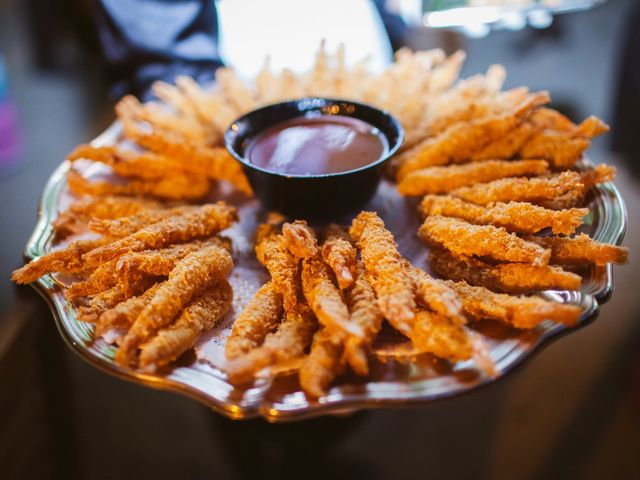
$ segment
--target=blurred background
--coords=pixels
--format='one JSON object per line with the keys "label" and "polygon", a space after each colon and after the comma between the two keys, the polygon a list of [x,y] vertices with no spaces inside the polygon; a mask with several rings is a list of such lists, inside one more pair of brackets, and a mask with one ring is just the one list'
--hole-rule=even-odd
{"label": "blurred background", "polygon": [[[39,196],[50,174],[76,144],[91,140],[114,120],[113,103],[118,91],[103,60],[94,19],[96,6],[91,0],[0,0],[0,478],[106,479],[115,478],[283,478],[366,478],[373,479],[476,478],[499,479],[574,478],[640,478],[640,305],[638,301],[640,224],[636,221],[640,200],[639,125],[640,105],[640,2],[629,0],[452,0],[326,0],[319,2],[272,0],[218,0],[217,7],[222,59],[247,76],[254,74],[269,53],[274,67],[308,68],[320,38],[326,38],[330,50],[344,41],[350,62],[370,54],[372,68],[384,67],[397,47],[463,49],[468,53],[462,77],[483,71],[492,63],[504,63],[508,72],[507,88],[522,85],[551,91],[554,106],[576,122],[593,113],[612,125],[612,132],[595,140],[589,154],[594,161],[614,164],[619,169],[616,183],[627,203],[630,221],[624,244],[631,249],[630,266],[616,268],[616,289],[597,321],[549,346],[510,377],[472,394],[419,408],[377,411],[283,426],[227,421],[189,399],[123,382],[86,365],[62,343],[47,306],[29,287],[16,287],[9,282],[10,271],[22,264],[22,250],[35,224]],[[121,0],[122,4],[135,8],[137,0]]]}

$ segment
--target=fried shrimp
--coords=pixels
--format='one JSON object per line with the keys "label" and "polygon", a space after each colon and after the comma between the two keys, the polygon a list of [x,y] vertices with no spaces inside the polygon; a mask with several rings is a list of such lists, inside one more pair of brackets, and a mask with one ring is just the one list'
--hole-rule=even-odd
{"label": "fried shrimp", "polygon": [[11,279],[18,284],[27,284],[35,281],[44,275],[54,272],[58,272],[66,274],[74,274],[81,273],[87,270],[87,266],[82,259],[83,255],[99,247],[103,246],[110,241],[105,238],[99,238],[88,240],[79,240],[71,243],[65,248],[48,253],[13,271]]}
{"label": "fried shrimp", "polygon": [[129,328],[154,295],[162,283],[157,283],[139,295],[133,296],[117,304],[113,307],[104,311],[98,316],[94,336],[98,337],[115,328]]}
{"label": "fried shrimp", "polygon": [[355,280],[345,291],[345,297],[351,316],[351,322],[360,327],[363,333],[363,337],[359,338],[351,336],[345,340],[345,358],[353,370],[359,375],[367,375],[369,370],[367,358],[367,352],[371,347],[382,325],[383,316],[377,304],[375,294],[365,275],[365,270],[361,263],[357,263],[355,271]]}
{"label": "fried shrimp", "polygon": [[429,275],[422,269],[408,265],[407,267],[413,279],[416,286],[416,294],[423,306],[439,314],[449,318],[454,324],[465,325],[467,322],[462,310],[462,306],[455,293],[450,287],[440,280],[435,279]]}
{"label": "fried shrimp", "polygon": [[174,360],[186,351],[194,346],[202,333],[210,330],[226,314],[230,307],[233,295],[232,288],[228,281],[223,279],[190,302],[172,325],[159,331],[157,335],[142,347],[139,360],[140,367],[147,369],[151,366],[162,366]]}
{"label": "fried shrimp", "polygon": [[298,284],[298,260],[286,249],[282,235],[279,234],[276,226],[268,223],[259,225],[256,234],[256,239],[255,250],[258,261],[267,268],[271,276],[273,288],[283,296],[283,302],[285,311],[290,311],[294,308],[297,301],[299,287]]}
{"label": "fried shrimp", "polygon": [[523,240],[514,234],[508,233],[505,229],[487,225],[477,226],[460,219],[438,216],[428,216],[418,231],[420,236],[428,244],[446,248],[455,256],[470,256],[487,257],[497,261],[508,262],[527,263],[535,265],[546,265],[549,261],[551,252],[534,243]]}
{"label": "fried shrimp", "polygon": [[487,347],[479,336],[464,326],[457,323],[448,317],[440,314],[420,309],[416,314],[416,320],[412,330],[408,335],[414,345],[419,351],[430,353],[440,358],[453,362],[474,359],[477,365],[487,376],[492,377],[496,375],[495,366],[487,351]]}
{"label": "fried shrimp", "polygon": [[583,222],[584,217],[590,212],[587,208],[573,208],[561,210],[552,210],[525,202],[511,202],[507,203],[499,202],[483,206],[473,204],[452,196],[446,196],[426,195],[418,208],[422,216],[437,215],[459,218],[475,224],[484,225],[491,225],[504,228],[508,231],[517,233],[528,234],[536,233],[546,228],[550,228],[554,234],[572,234]]}
{"label": "fried shrimp", "polygon": [[[471,154],[469,160],[473,162],[495,159],[510,159],[517,155],[522,147],[531,137],[537,130],[537,126],[536,128],[528,118],[523,121],[513,130],[509,134],[495,140],[476,151]],[[532,113],[532,115],[537,111],[542,109],[538,109]]]}
{"label": "fried shrimp", "polygon": [[314,332],[317,328],[317,321],[308,305],[303,301],[297,304],[294,310],[285,313],[284,319],[276,331],[267,335],[263,344],[259,347],[252,350],[248,353],[229,362],[227,368],[229,379],[235,385],[249,382],[258,371],[277,362],[281,362],[301,357],[312,340]]}
{"label": "fried shrimp", "polygon": [[550,101],[547,92],[539,92],[530,95],[510,109],[500,114],[490,116],[467,122],[456,124],[435,137],[428,138],[411,149],[403,153],[397,160],[400,164],[398,172],[398,180],[403,180],[410,172],[428,167],[458,163],[466,161],[473,152],[495,140],[502,137],[512,130],[517,127],[522,117],[529,113],[532,109]]}
{"label": "fried shrimp", "polygon": [[466,201],[481,205],[485,205],[495,202],[528,202],[539,204],[545,201],[554,199],[571,191],[582,191],[583,184],[579,174],[572,171],[566,171],[559,174],[548,177],[522,178],[509,178],[496,180],[488,183],[478,184],[453,190],[451,194]]}
{"label": "fried shrimp", "polygon": [[163,130],[147,130],[140,128],[132,110],[135,110],[137,101],[134,97],[127,96],[123,98],[115,108],[123,124],[125,135],[143,147],[163,156],[166,160],[189,169],[191,173],[203,175],[207,178],[218,180],[226,180],[242,192],[251,195],[252,191],[239,163],[228,153],[224,147],[212,147],[196,142],[191,141],[174,132]]}
{"label": "fried shrimp", "polygon": [[332,269],[336,277],[340,289],[343,290],[353,284],[357,260],[357,252],[347,232],[341,227],[335,224],[330,224],[324,232],[324,240],[321,246],[321,252],[325,261]]}
{"label": "fried shrimp", "polygon": [[121,148],[111,146],[95,147],[85,144],[79,146],[67,156],[67,161],[74,162],[81,159],[89,160],[107,165],[118,175],[125,177],[135,177],[152,180],[172,175],[183,175],[187,173],[188,169],[182,168],[159,155],[151,152],[140,152],[128,151]]}
{"label": "fried shrimp", "polygon": [[380,309],[389,322],[400,332],[407,335],[411,330],[411,324],[415,316],[414,285],[405,267],[404,260],[398,252],[396,244],[392,234],[385,227],[384,223],[375,212],[361,212],[353,221],[350,230],[350,234],[361,251],[362,261],[366,271],[368,279],[376,293]]}
{"label": "fried shrimp", "polygon": [[362,329],[350,321],[350,314],[341,293],[333,282],[333,275],[330,269],[318,255],[304,260],[302,264],[301,278],[303,293],[311,308],[321,324],[330,332],[338,336],[347,336],[351,335],[359,338],[363,337]]}
{"label": "fried shrimp", "polygon": [[533,176],[548,173],[548,163],[543,160],[486,160],[486,161],[457,165],[431,167],[411,172],[402,179],[398,185],[398,191],[403,195],[417,195],[446,193],[461,187],[487,182],[502,178],[524,176]]}
{"label": "fried shrimp", "polygon": [[561,130],[545,129],[534,135],[523,145],[518,154],[523,158],[543,158],[549,160],[555,168],[570,168],[581,158],[584,151],[589,148],[592,138],[608,131],[609,127],[601,120],[594,116],[590,116],[578,126],[572,124],[566,125]]}
{"label": "fried shrimp", "polygon": [[256,293],[234,321],[231,333],[227,340],[225,351],[227,359],[232,360],[246,354],[260,345],[268,334],[276,328],[281,319],[282,313],[282,295],[276,291],[271,282],[266,282]]}
{"label": "fried shrimp", "polygon": [[493,291],[508,293],[528,293],[550,289],[573,290],[580,290],[582,280],[580,276],[555,266],[536,266],[518,263],[491,265],[472,258],[459,258],[454,256],[448,251],[435,249],[430,252],[429,259],[430,265],[438,275],[457,281],[465,281],[471,285],[482,286]]}
{"label": "fried shrimp", "polygon": [[462,303],[465,312],[469,317],[477,320],[486,319],[496,320],[515,327],[526,329],[533,328],[545,320],[550,320],[571,326],[576,324],[580,316],[581,309],[577,306],[548,301],[538,297],[513,296],[505,294],[494,293],[485,288],[472,286],[463,281],[459,282],[445,281],[446,285],[453,289]]}
{"label": "fried shrimp", "polygon": [[171,217],[178,216],[194,212],[198,210],[199,206],[180,206],[170,208],[149,210],[129,216],[125,216],[114,219],[101,219],[99,218],[91,219],[88,226],[91,231],[116,239],[125,237],[134,233],[139,230],[157,222]]}
{"label": "fried shrimp", "polygon": [[236,209],[223,202],[219,202],[215,204],[208,204],[198,207],[195,211],[182,215],[168,218],[148,226],[130,235],[98,248],[83,256],[83,260],[90,265],[96,265],[129,252],[161,248],[176,243],[188,242],[196,239],[210,236],[230,226],[237,218]]}
{"label": "fried shrimp", "polygon": [[285,247],[297,258],[304,259],[312,257],[318,254],[318,247],[315,232],[309,227],[305,221],[297,220],[291,223],[284,223],[282,227],[282,236]]}
{"label": "fried shrimp", "polygon": [[85,322],[93,323],[97,322],[101,314],[130,298],[141,294],[150,288],[157,280],[153,278],[146,278],[137,283],[132,290],[127,292],[119,283],[110,288],[90,298],[87,305],[83,305],[78,308],[78,320]]}
{"label": "fried shrimp", "polygon": [[85,178],[75,170],[71,169],[67,173],[67,180],[70,191],[76,195],[91,195],[96,196],[127,195],[136,196],[147,195],[161,199],[172,200],[197,200],[205,196],[210,190],[210,184],[208,178],[189,174],[175,174],[153,179],[131,179],[127,182],[120,184],[104,181],[91,181]]}
{"label": "fried shrimp", "polygon": [[60,212],[52,224],[57,239],[64,238],[71,234],[77,233],[82,230],[82,223],[90,218],[105,219],[114,219],[134,215],[143,212],[162,208],[162,203],[153,200],[131,197],[110,196],[102,197],[93,197],[87,196],[75,201],[71,203],[67,210]]}
{"label": "fried shrimp", "polygon": [[588,235],[581,233],[572,238],[568,237],[527,237],[529,241],[534,242],[543,247],[551,250],[551,262],[556,264],[573,265],[580,265],[586,263],[592,263],[599,266],[605,265],[609,263],[622,264],[627,263],[628,259],[628,248],[600,242],[591,239]]}
{"label": "fried shrimp", "polygon": [[191,299],[228,275],[233,265],[230,253],[214,244],[192,253],[177,263],[175,267],[171,272],[168,279],[156,292],[154,296],[142,311],[125,337],[115,357],[116,361],[121,365],[130,365],[134,359],[136,349],[150,339],[160,329],[168,325]]}
{"label": "fried shrimp", "polygon": [[314,335],[311,350],[309,354],[302,363],[299,374],[300,384],[305,394],[312,398],[318,398],[326,394],[326,389],[338,374],[340,374],[344,367],[342,359],[344,349],[344,345],[340,338],[333,335],[324,328],[323,328]]}

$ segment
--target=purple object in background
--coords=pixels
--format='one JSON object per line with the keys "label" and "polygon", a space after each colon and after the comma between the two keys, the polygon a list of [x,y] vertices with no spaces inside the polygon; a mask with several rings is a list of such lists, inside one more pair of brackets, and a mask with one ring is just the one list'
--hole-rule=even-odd
{"label": "purple object in background", "polygon": [[9,95],[8,86],[8,78],[6,69],[2,57],[0,57],[0,173],[21,163],[22,159],[22,147],[23,145],[21,131],[19,126],[17,110]]}

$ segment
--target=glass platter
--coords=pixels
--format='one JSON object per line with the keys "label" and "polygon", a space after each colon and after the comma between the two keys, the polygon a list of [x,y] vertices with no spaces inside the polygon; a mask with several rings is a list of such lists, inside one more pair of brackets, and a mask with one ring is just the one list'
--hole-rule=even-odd
{"label": "glass platter", "polygon": [[[413,355],[407,343],[393,333],[381,332],[374,348],[370,375],[365,378],[348,375],[340,377],[325,397],[317,401],[309,401],[299,388],[296,376],[286,372],[287,366],[281,366],[283,373],[272,379],[263,377],[244,390],[230,385],[222,369],[224,362],[224,343],[234,317],[268,275],[254,258],[252,249],[254,228],[267,214],[255,199],[239,198],[222,190],[212,193],[212,199],[224,199],[238,206],[241,222],[223,233],[233,240],[234,269],[229,279],[234,289],[234,301],[230,313],[192,351],[184,355],[170,368],[151,374],[121,367],[112,360],[116,349],[103,339],[92,340],[93,325],[77,321],[74,305],[63,295],[64,280],[48,274],[32,285],[48,301],[60,333],[70,348],[86,361],[106,372],[126,380],[186,395],[231,418],[246,419],[261,416],[270,421],[288,421],[361,409],[421,404],[466,393],[503,377],[553,339],[588,324],[595,319],[600,305],[608,299],[613,290],[612,266],[588,271],[581,292],[547,291],[545,297],[581,306],[582,314],[577,326],[570,328],[547,321],[532,330],[517,330],[489,321],[476,323],[474,327],[486,340],[499,374],[493,380],[478,373],[471,361],[451,365],[427,354]],[[400,197],[392,183],[383,181],[376,195],[364,208],[378,211],[396,237],[401,253],[417,265],[428,270],[426,260],[428,250],[417,237],[419,218],[416,211],[417,200]],[[625,232],[627,217],[623,200],[612,183],[594,187],[588,198],[591,211],[582,230],[599,241],[620,244]],[[25,248],[25,260],[34,259],[56,248],[52,243],[52,221],[70,199],[64,176],[70,165],[64,161],[53,174],[43,192],[36,227]],[[115,123],[91,144],[101,146],[117,143],[120,137],[120,125]],[[92,176],[94,166],[85,166],[83,173]],[[590,162],[584,158],[579,168],[588,168]],[[347,224],[350,218],[338,219]]]}

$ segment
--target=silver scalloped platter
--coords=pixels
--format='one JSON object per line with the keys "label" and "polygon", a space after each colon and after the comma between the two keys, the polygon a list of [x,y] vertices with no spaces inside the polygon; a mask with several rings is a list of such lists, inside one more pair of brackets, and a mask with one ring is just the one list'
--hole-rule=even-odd
{"label": "silver scalloped platter", "polygon": [[[60,333],[69,346],[86,361],[108,373],[130,381],[186,395],[231,418],[246,419],[261,416],[270,421],[287,421],[362,409],[422,404],[472,391],[504,376],[551,340],[588,324],[595,318],[600,305],[608,299],[613,289],[612,266],[587,270],[581,292],[549,291],[542,295],[557,301],[579,305],[583,312],[577,327],[569,328],[546,320],[533,330],[516,330],[491,321],[475,323],[474,328],[485,338],[499,375],[492,379],[482,375],[470,360],[452,365],[428,354],[414,355],[404,338],[383,329],[374,347],[370,376],[362,378],[347,374],[339,378],[326,396],[317,401],[309,401],[299,388],[297,376],[290,372],[292,365],[279,367],[280,373],[274,377],[263,376],[247,389],[238,389],[228,382],[224,373],[224,344],[234,317],[267,276],[254,257],[252,249],[254,227],[267,214],[255,199],[239,198],[220,189],[212,194],[212,199],[224,199],[238,206],[241,219],[239,224],[224,232],[233,242],[235,267],[229,279],[235,291],[231,312],[192,351],[184,355],[170,368],[154,373],[147,373],[121,367],[113,361],[115,347],[103,339],[93,339],[93,325],[77,321],[75,307],[63,294],[64,279],[47,274],[33,285],[49,303]],[[417,200],[400,197],[393,184],[383,181],[376,195],[365,208],[378,211],[398,241],[401,252],[417,265],[426,268],[427,248],[417,238],[419,219],[416,212]],[[613,184],[607,183],[594,188],[588,198],[590,211],[582,230],[601,242],[620,244],[625,232],[627,218],[623,200]],[[37,225],[25,249],[25,258],[30,261],[58,247],[52,244],[52,222],[70,199],[64,176],[70,165],[65,161],[52,175],[42,195]],[[92,143],[96,146],[109,145],[119,142],[120,128],[116,122]],[[589,168],[588,160],[582,160],[580,168]],[[91,164],[82,173],[91,176]],[[337,219],[346,223],[348,219]]]}

